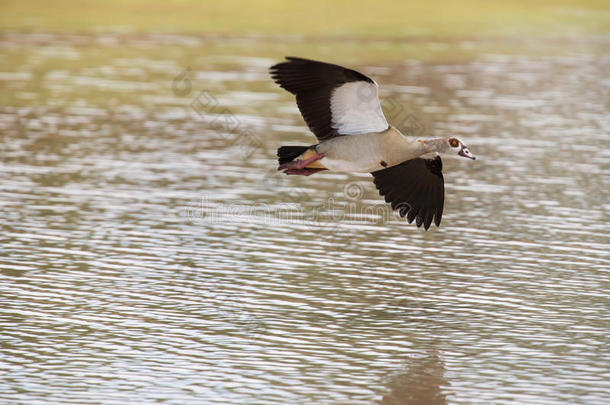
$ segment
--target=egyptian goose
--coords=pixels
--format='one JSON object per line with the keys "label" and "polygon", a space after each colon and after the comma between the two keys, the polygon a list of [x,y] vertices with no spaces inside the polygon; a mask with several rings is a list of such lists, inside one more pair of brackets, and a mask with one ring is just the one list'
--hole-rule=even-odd
{"label": "egyptian goose", "polygon": [[379,102],[377,82],[356,71],[333,64],[288,56],[285,61],[270,67],[271,76],[279,86],[295,95],[298,107],[305,121],[320,143],[310,146],[283,146],[278,149],[279,167],[285,174],[309,176],[322,170],[372,173],[376,187],[388,203],[412,224],[414,219],[419,228],[422,224],[427,231],[433,221],[440,226],[444,203],[444,183],[440,153],[454,152],[463,157],[475,159],[468,148],[458,138],[413,139],[406,136],[386,121]]}

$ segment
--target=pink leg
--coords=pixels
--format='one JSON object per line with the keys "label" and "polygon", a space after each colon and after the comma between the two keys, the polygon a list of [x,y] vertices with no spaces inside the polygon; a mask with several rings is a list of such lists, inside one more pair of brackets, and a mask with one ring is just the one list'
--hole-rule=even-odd
{"label": "pink leg", "polygon": [[316,154],[311,157],[304,160],[295,160],[283,164],[278,167],[278,170],[297,170],[304,169],[308,165],[312,163],[325,157],[325,154]]}

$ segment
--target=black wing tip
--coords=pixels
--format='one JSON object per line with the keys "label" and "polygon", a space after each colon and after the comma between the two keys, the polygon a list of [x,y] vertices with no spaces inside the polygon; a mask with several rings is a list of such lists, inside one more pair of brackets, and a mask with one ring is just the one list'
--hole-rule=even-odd
{"label": "black wing tip", "polygon": [[396,209],[400,209],[399,214],[402,217],[406,217],[407,222],[411,224],[414,220],[417,227],[420,228],[423,224],[423,228],[427,231],[433,223],[438,227],[440,227],[441,219],[442,215],[442,211],[427,211],[421,207],[418,208],[407,205],[407,208],[404,207]]}
{"label": "black wing tip", "polygon": [[311,59],[293,56],[285,56],[285,60],[289,61],[300,62],[321,62],[319,61],[313,60]]}
{"label": "black wing tip", "polygon": [[287,66],[308,63],[326,63],[319,61],[298,57],[290,56],[285,56],[284,60],[273,65],[268,69],[273,72],[276,72]]}
{"label": "black wing tip", "polygon": [[413,206],[407,203],[398,203],[395,201],[391,201],[385,194],[384,198],[386,203],[390,203],[392,210],[396,211],[400,217],[406,219],[407,223],[411,224],[414,220],[416,225],[419,229],[423,225],[424,229],[427,231],[433,223],[438,227],[440,226],[442,211],[427,211],[421,207]]}
{"label": "black wing tip", "polygon": [[346,81],[365,81],[371,83],[375,83],[375,81],[367,76],[355,70],[349,69],[337,64],[330,63],[317,60],[293,56],[285,56],[285,60],[281,62],[277,63],[270,67],[270,71],[272,75],[277,74],[284,68],[295,67],[303,68],[309,66],[315,65],[322,66],[333,69],[339,69],[347,79]]}
{"label": "black wing tip", "polygon": [[434,222],[437,227],[440,227],[442,215],[442,210],[436,212]]}

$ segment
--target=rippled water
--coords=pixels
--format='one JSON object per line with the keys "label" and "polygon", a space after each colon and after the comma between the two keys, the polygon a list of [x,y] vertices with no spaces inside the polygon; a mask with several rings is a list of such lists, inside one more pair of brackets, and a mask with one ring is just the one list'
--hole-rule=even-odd
{"label": "rippled water", "polygon": [[[133,52],[80,65],[93,43],[93,51],[116,44],[110,36],[51,43],[32,35],[11,67],[0,72],[6,103],[0,107],[0,197],[2,224],[0,259],[1,328],[0,391],[4,403],[211,403],[549,404],[610,402],[609,196],[610,178],[610,59],[580,46],[560,57],[487,54],[471,62],[440,63],[404,62],[354,65],[379,81],[386,113],[394,124],[418,136],[460,136],[479,160],[445,158],[446,200],[442,226],[425,232],[395,217],[380,199],[368,175],[320,174],[306,178],[281,176],[275,171],[274,151],[279,145],[312,143],[291,97],[270,82],[265,69],[277,59],[212,55],[194,56],[187,71],[172,52],[152,58],[147,49],[163,40],[154,37]],[[3,38],[4,59],[14,50],[15,38]]]}

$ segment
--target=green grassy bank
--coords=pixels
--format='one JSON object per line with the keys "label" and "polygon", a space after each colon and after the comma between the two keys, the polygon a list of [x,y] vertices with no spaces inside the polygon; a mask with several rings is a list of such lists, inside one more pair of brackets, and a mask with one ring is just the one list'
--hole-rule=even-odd
{"label": "green grassy bank", "polygon": [[610,2],[606,0],[516,0],[500,1],[484,0],[390,1],[324,0],[290,1],[282,0],[245,1],[241,0],[174,0],[57,0],[53,1],[33,0],[5,0],[0,3],[0,30],[74,32],[96,32],[113,31],[245,35],[249,34],[278,35],[385,37],[432,37],[451,38],[458,37],[532,35],[557,36],[610,33]]}

